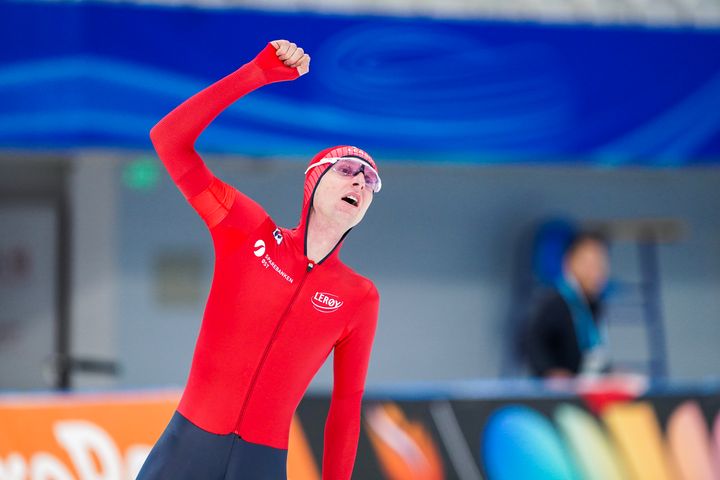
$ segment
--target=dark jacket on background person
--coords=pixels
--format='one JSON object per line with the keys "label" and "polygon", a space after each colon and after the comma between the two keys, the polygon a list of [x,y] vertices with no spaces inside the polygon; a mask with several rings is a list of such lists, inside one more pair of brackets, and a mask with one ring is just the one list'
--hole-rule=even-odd
{"label": "dark jacket on background person", "polygon": [[[561,294],[556,290],[552,290],[544,296],[528,323],[523,344],[531,374],[535,376],[545,376],[553,369],[564,369],[576,374],[582,369],[583,354],[580,348],[574,320],[569,306]],[[600,307],[599,301],[589,301],[588,305],[592,314],[593,320],[597,326]]]}

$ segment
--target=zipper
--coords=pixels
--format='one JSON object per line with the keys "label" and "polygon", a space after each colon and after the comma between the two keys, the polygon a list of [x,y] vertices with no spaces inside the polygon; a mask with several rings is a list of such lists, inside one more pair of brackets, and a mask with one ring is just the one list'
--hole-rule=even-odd
{"label": "zipper", "polygon": [[240,436],[240,428],[250,398],[265,361],[281,327],[282,327],[290,310],[294,304],[310,272],[312,271],[316,264],[309,260],[306,271],[296,290],[286,308],[278,321],[271,337],[266,346],[260,361],[257,367],[250,384],[236,423],[235,431]]}

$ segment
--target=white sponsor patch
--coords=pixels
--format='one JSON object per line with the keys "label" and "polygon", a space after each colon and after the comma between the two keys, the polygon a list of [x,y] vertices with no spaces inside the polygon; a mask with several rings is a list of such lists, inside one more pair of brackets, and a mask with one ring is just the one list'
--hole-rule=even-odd
{"label": "white sponsor patch", "polygon": [[254,254],[258,257],[262,257],[265,253],[266,247],[265,242],[262,240],[258,240],[254,245],[255,251],[254,249]]}
{"label": "white sponsor patch", "polygon": [[325,313],[331,313],[336,311],[342,306],[344,302],[340,300],[338,296],[329,293],[323,292],[316,292],[311,301],[314,308],[320,312]]}

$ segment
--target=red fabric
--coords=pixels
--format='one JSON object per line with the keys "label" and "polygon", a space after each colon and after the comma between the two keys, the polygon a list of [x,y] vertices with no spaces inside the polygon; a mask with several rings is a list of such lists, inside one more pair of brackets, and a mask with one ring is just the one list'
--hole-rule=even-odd
{"label": "red fabric", "polygon": [[597,391],[589,391],[581,393],[581,396],[590,410],[597,415],[601,415],[607,408],[615,404],[627,402],[634,399],[635,395],[630,392],[609,390],[605,391],[599,390]]}
{"label": "red fabric", "polygon": [[[308,167],[326,158],[335,158],[349,156],[357,157],[361,158],[370,164],[377,171],[379,171],[376,164],[370,155],[364,151],[354,146],[335,146],[323,150],[314,156],[308,164]],[[318,180],[324,171],[330,168],[331,164],[321,164],[309,170],[306,175],[306,179],[304,191],[303,210],[305,210],[313,193]]]}
{"label": "red fabric", "polygon": [[[377,320],[379,296],[373,284],[344,265],[338,257],[338,248],[316,265],[310,264],[305,253],[305,233],[309,201],[305,200],[299,226],[293,229],[278,228],[262,207],[240,192],[215,177],[206,167],[194,149],[194,142],[206,126],[223,110],[240,97],[268,83],[296,78],[298,73],[278,60],[273,47],[268,45],[254,60],[187,100],[164,118],[151,131],[151,138],[161,160],[182,192],[209,227],[215,248],[215,267],[213,280],[188,379],[178,410],[199,427],[217,434],[236,433],[249,442],[287,449],[290,423],[295,410],[313,376],[334,348],[334,382],[331,405],[326,424],[323,480],[351,479],[360,428],[360,405]],[[306,185],[312,193],[320,175],[307,175]]]}
{"label": "red fabric", "polygon": [[646,389],[645,381],[632,376],[613,375],[596,379],[580,380],[577,389],[579,395],[583,399],[590,410],[595,414],[600,415],[609,407],[615,404],[627,402],[638,398]]}
{"label": "red fabric", "polygon": [[189,199],[191,204],[211,228],[218,224],[228,215],[236,196],[236,190],[223,182],[217,178],[213,178],[209,186],[200,193]]}

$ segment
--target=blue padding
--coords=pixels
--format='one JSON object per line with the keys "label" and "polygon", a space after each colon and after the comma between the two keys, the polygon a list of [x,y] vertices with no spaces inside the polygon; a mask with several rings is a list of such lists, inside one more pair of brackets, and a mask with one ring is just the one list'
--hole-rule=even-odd
{"label": "blue padding", "polygon": [[289,38],[301,44],[314,56],[310,75],[290,84],[273,85],[256,92],[223,114],[198,141],[200,150],[258,155],[294,155],[304,158],[331,144],[357,144],[380,158],[483,163],[496,162],[667,165],[713,163],[720,161],[720,34],[719,30],[624,28],[365,16],[339,16],[232,9],[170,8],[118,2],[5,2],[0,6],[0,70],[0,146],[24,148],[91,147],[150,148],[148,129],[179,102],[248,61],[272,38]]}

